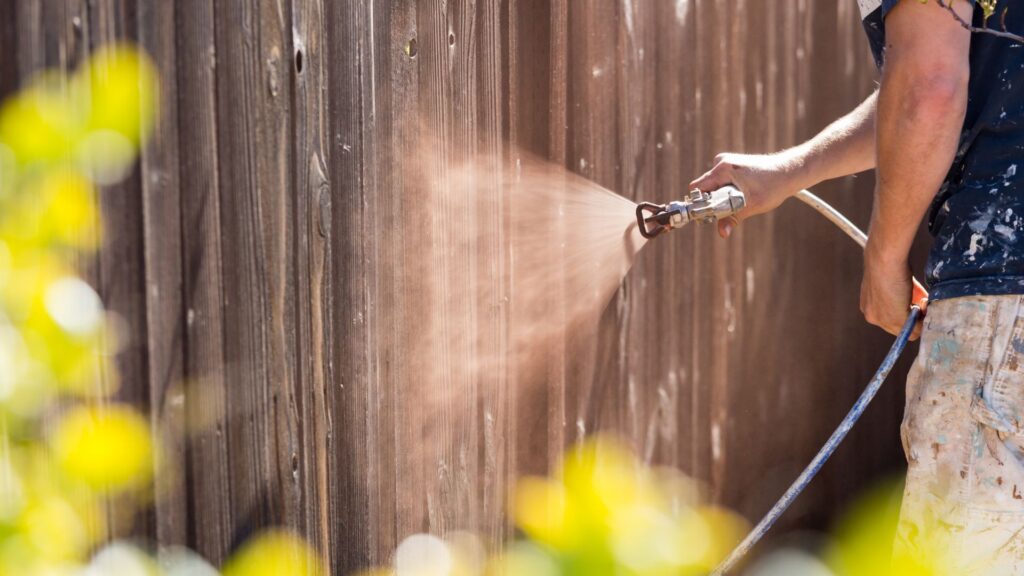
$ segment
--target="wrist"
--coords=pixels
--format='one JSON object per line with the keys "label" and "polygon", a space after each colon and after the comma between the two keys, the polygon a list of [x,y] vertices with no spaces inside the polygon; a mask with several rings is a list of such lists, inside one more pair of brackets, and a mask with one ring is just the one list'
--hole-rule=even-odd
{"label": "wrist", "polygon": [[819,177],[822,166],[821,159],[815,152],[814,148],[808,143],[804,143],[777,153],[783,168],[784,175],[786,179],[786,187],[793,194],[802,189],[810,188],[826,179]]}
{"label": "wrist", "polygon": [[873,240],[870,235],[864,250],[864,260],[866,266],[879,267],[889,270],[909,268],[909,249],[903,249],[902,247],[889,242]]}

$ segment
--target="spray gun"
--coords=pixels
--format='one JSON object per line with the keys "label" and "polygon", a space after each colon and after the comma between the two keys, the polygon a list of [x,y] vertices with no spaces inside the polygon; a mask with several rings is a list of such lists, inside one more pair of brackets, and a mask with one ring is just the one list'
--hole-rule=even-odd
{"label": "spray gun", "polygon": [[734,215],[745,207],[745,195],[735,187],[727,186],[711,192],[704,192],[697,189],[691,191],[687,198],[662,205],[646,202],[640,203],[636,208],[637,223],[641,234],[649,240],[666,231],[682,227],[691,222],[716,222],[720,219]]}

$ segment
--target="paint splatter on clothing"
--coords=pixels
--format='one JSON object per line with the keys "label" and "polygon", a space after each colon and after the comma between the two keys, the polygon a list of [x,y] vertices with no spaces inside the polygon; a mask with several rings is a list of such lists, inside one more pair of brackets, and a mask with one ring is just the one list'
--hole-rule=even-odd
{"label": "paint splatter on clothing", "polygon": [[901,435],[908,462],[908,474],[894,554],[910,557],[925,565],[939,553],[952,575],[1024,575],[1024,296],[983,296],[945,300],[929,305],[918,357],[907,380],[907,401]]}
{"label": "paint splatter on clothing", "polygon": [[[926,270],[932,301],[971,295],[1024,294],[1024,129],[1024,46],[986,34],[973,34],[970,48],[970,80],[967,112],[955,160],[929,211],[928,222],[934,240]],[[858,0],[865,28],[878,67],[884,64],[885,17],[899,0]],[[1006,15],[1007,30],[1024,33],[1024,10],[1010,9]],[[981,8],[975,7],[974,24],[981,26]]]}

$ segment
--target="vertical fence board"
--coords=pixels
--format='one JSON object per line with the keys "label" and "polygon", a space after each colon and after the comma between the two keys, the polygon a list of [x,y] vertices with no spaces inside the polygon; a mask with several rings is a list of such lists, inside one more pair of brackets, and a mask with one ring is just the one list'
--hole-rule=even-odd
{"label": "vertical fence board", "polygon": [[302,532],[315,543],[325,562],[329,562],[331,518],[329,472],[331,459],[328,446],[329,416],[330,356],[334,340],[330,315],[332,304],[332,184],[328,174],[332,153],[326,94],[329,88],[329,57],[325,7],[321,0],[303,2],[292,0],[291,5],[294,84],[294,169],[292,177],[296,206],[295,232],[297,261],[295,281],[297,290],[298,372],[295,391],[301,436],[299,451],[298,487],[299,491],[298,511]]}
{"label": "vertical fence board", "polygon": [[[123,328],[119,336],[119,353],[114,364],[117,373],[101,374],[101,387],[113,396],[114,400],[131,405],[150,415],[154,386],[160,389],[159,382],[149,386],[129,386],[122,383],[151,382],[148,333],[145,232],[141,166],[121,182],[107,187],[99,198],[104,224],[102,248],[99,252],[96,273],[99,293],[106,307],[123,320]],[[137,16],[134,4],[126,0],[98,0],[94,2],[69,3],[67,8],[79,10],[78,15],[70,11],[64,15],[62,25],[73,30],[80,25],[85,46],[92,52],[105,45],[121,42],[138,42]],[[150,538],[155,537],[155,511],[145,511],[132,517],[124,513],[128,509],[115,500],[108,504],[108,519],[112,536],[123,537],[134,535]],[[165,351],[157,351],[158,358]]]}
{"label": "vertical fence board", "polygon": [[177,71],[174,3],[153,3],[142,1],[137,4],[139,45],[149,53],[158,69],[164,72],[157,97],[161,110],[153,125],[151,145],[143,149],[141,155],[145,283],[149,395],[149,413],[153,430],[161,448],[160,468],[155,476],[156,540],[162,544],[180,546],[187,544],[186,439],[186,410],[184,384],[184,358],[185,318],[182,314],[182,241],[178,146]]}
{"label": "vertical fence board", "polygon": [[422,501],[419,489],[423,485],[420,471],[401,466],[404,449],[417,450],[417,445],[406,446],[409,427],[421,419],[415,392],[405,385],[416,377],[412,345],[423,326],[415,323],[415,308],[420,302],[415,277],[406,271],[416,270],[420,224],[412,227],[392,225],[395,215],[402,214],[408,202],[415,206],[414,190],[420,189],[412,171],[418,155],[419,42],[416,3],[405,0],[374,5],[365,26],[373,30],[371,88],[374,148],[366,158],[372,181],[367,200],[369,216],[362,232],[373,249],[377,275],[369,280],[373,285],[370,317],[374,323],[371,364],[375,370],[368,383],[368,444],[372,453],[366,478],[370,502],[369,521],[381,528],[370,533],[371,562],[386,563],[402,537],[410,533],[426,530],[422,513],[417,514],[417,503]]}
{"label": "vertical fence board", "polygon": [[292,530],[300,530],[302,523],[299,449],[302,442],[299,430],[298,387],[296,383],[298,368],[296,303],[297,299],[296,200],[298,196],[293,175],[298,167],[294,165],[293,88],[298,61],[295,57],[290,1],[285,0],[261,0],[259,4],[258,27],[258,54],[262,55],[261,75],[265,78],[256,92],[259,118],[256,128],[256,168],[259,174],[260,197],[258,207],[259,229],[265,268],[262,272],[266,283],[261,323],[264,330],[265,345],[269,363],[267,376],[271,391],[269,415],[273,433],[273,450],[269,458],[273,477],[271,488],[275,503],[275,521]]}
{"label": "vertical fence board", "polygon": [[5,98],[12,94],[18,85],[17,40],[17,9],[18,0],[0,0],[0,99]]}
{"label": "vertical fence board", "polygon": [[433,150],[420,143],[418,161],[407,162],[420,183],[406,187],[410,204],[418,198],[434,203],[435,209],[424,214],[423,225],[409,231],[419,246],[406,246],[406,256],[421,262],[407,262],[413,290],[409,293],[415,308],[408,320],[422,328],[421,336],[408,346],[410,374],[418,372],[433,385],[414,384],[411,378],[400,400],[405,417],[398,439],[399,468],[409,471],[409,483],[398,486],[399,493],[409,492],[411,506],[405,527],[441,534],[472,525],[476,496],[472,493],[477,476],[478,439],[472,428],[477,420],[477,385],[473,373],[476,302],[466,296],[477,293],[478,275],[474,256],[476,216],[471,210],[474,205],[473,186],[456,180],[461,178],[476,179],[476,174],[461,175],[458,168],[476,156],[476,12],[471,2],[424,1],[417,4],[419,116],[422,142],[434,142]]}
{"label": "vertical fence board", "polygon": [[232,507],[228,436],[229,414],[224,349],[225,341],[223,299],[225,281],[222,244],[216,74],[218,69],[213,6],[203,0],[182,0],[174,14],[179,63],[177,74],[179,118],[185,119],[179,130],[179,169],[182,223],[183,313],[185,320],[185,351],[188,469],[189,545],[219,566],[231,543],[235,515],[244,513]]}
{"label": "vertical fence board", "polygon": [[325,383],[327,434],[328,510],[332,521],[328,525],[331,565],[344,574],[381,560],[377,553],[383,525],[376,530],[364,529],[379,518],[372,485],[382,486],[375,463],[379,448],[375,436],[372,401],[380,385],[373,342],[375,322],[371,313],[377,274],[378,238],[372,234],[375,137],[375,72],[372,11],[361,1],[328,2],[328,32],[326,52],[334,66],[328,76],[328,93],[336,96],[329,110],[328,125],[333,144],[329,157],[330,201],[330,250],[335,257],[327,264],[331,272],[329,297],[335,305],[326,311],[328,325],[337,327],[335,346],[330,351]]}
{"label": "vertical fence board", "polygon": [[[621,24],[618,4],[605,3],[570,3],[568,9],[568,38],[569,42],[567,114],[567,164],[571,170],[609,189],[619,189],[621,171],[618,132],[619,122],[617,104],[620,68],[618,57],[618,31]],[[614,419],[619,402],[623,399],[619,392],[623,386],[615,377],[620,374],[621,362],[617,350],[619,322],[624,295],[620,290],[597,321],[599,333],[596,343],[585,340],[570,340],[566,346],[566,422],[573,428],[566,440],[575,441],[601,427],[602,419]],[[610,429],[615,429],[616,421],[612,420]],[[570,291],[565,297],[570,299],[574,296]],[[585,327],[580,333],[590,333]]]}
{"label": "vertical fence board", "polygon": [[[475,487],[479,517],[474,526],[487,541],[500,541],[511,533],[507,515],[508,491],[514,468],[516,422],[514,416],[513,390],[507,363],[502,362],[495,370],[477,371],[479,404],[475,429],[479,446],[478,476]],[[483,237],[474,254],[481,283],[491,287],[487,297],[478,296],[475,304],[478,321],[477,354],[489,358],[507,357],[509,346],[508,270],[510,259],[508,244],[508,199],[501,193],[508,176],[506,162],[497,162],[493,173],[481,175],[486,184],[480,189],[487,191],[473,203],[479,230],[492,230],[497,232]],[[477,30],[474,45],[478,89],[477,116],[479,154],[483,157],[503,160],[507,157],[508,83],[506,46],[510,6],[505,2],[477,2],[476,6]]]}
{"label": "vertical fence board", "polygon": [[289,127],[290,65],[286,15],[278,4],[266,1],[254,5],[216,4],[217,112],[220,167],[221,218],[224,274],[225,363],[229,412],[228,433],[232,509],[238,511],[233,528],[236,541],[250,535],[255,528],[276,522],[295,526],[295,492],[292,454],[295,445],[293,315],[291,234],[287,224],[294,219],[288,180],[290,165]]}

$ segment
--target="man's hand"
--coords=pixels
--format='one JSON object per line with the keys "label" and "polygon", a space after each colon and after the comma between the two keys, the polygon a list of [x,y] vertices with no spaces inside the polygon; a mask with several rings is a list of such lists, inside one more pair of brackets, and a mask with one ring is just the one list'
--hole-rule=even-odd
{"label": "man's hand", "polygon": [[744,192],[746,199],[746,206],[739,215],[724,219],[718,222],[718,230],[721,237],[727,238],[740,221],[753,216],[774,210],[785,200],[799,191],[801,187],[796,177],[801,167],[797,154],[782,152],[777,154],[765,155],[752,155],[728,153],[719,154],[712,169],[689,184],[691,189],[699,189],[703,191],[712,191],[731,184]]}
{"label": "man's hand", "polygon": [[690,189],[696,188],[708,192],[732,184],[746,194],[746,207],[738,218],[725,219],[719,222],[719,234],[727,238],[741,220],[773,210],[801,189],[813,186],[821,181],[853,174],[874,167],[875,157],[874,119],[878,95],[873,94],[854,110],[831,124],[810,140],[791,149],[768,155],[752,155],[728,153],[717,155],[713,169],[690,183]]}
{"label": "man's hand", "polygon": [[[887,260],[886,255],[880,252],[869,242],[864,254],[864,273],[861,289],[860,308],[868,322],[880,327],[891,334],[896,335],[900,332],[908,316],[913,290],[912,277],[909,264],[906,259]],[[917,339],[921,329],[920,322],[912,334],[911,339]]]}

